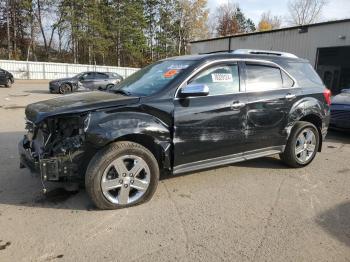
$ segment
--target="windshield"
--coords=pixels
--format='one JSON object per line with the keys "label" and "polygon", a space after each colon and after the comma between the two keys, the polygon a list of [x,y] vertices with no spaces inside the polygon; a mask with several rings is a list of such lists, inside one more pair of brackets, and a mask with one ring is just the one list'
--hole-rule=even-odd
{"label": "windshield", "polygon": [[166,60],[164,61],[160,61],[146,67],[138,71],[127,78],[118,85],[110,91],[119,92],[128,95],[146,96],[151,95],[160,91],[166,87],[171,81],[180,75],[183,70],[187,68],[194,63],[194,61],[184,60]]}

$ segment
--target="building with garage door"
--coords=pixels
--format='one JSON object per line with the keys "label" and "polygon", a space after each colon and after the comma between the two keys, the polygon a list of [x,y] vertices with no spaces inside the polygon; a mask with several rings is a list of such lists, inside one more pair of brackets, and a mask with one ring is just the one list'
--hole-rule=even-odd
{"label": "building with garage door", "polygon": [[305,26],[300,26],[284,28],[265,32],[257,32],[231,36],[195,41],[191,43],[191,54],[211,53],[223,51],[231,51],[237,49],[250,49],[273,50],[293,53],[299,57],[308,59],[313,66],[314,66],[328,88],[332,90],[333,94],[338,94],[342,88],[350,88],[350,19],[313,24]]}

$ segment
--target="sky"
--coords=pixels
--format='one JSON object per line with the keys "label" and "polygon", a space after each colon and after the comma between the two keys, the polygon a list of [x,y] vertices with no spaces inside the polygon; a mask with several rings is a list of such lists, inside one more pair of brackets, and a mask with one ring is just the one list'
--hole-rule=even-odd
{"label": "sky", "polygon": [[[288,10],[287,6],[289,0],[208,0],[208,7],[212,15],[214,14],[217,6],[228,1],[233,1],[234,3],[238,3],[243,12],[247,18],[251,18],[255,24],[258,24],[260,17],[263,12],[271,11],[272,15],[277,15],[282,17],[284,21],[283,25],[288,25],[287,20]],[[339,19],[350,18],[350,0],[328,0],[328,3],[324,9],[322,16],[322,20],[326,21],[331,20],[335,20]]]}

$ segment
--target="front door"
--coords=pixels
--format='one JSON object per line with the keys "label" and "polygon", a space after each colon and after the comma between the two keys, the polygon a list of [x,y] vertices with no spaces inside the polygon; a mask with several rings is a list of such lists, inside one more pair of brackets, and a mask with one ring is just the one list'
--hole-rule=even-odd
{"label": "front door", "polygon": [[203,70],[191,79],[187,84],[206,84],[209,88],[209,96],[199,97],[175,98],[174,125],[174,172],[184,164],[196,165],[199,161],[225,157],[229,155],[241,153],[244,149],[244,135],[246,111],[245,105],[246,99],[245,94],[240,92],[240,83],[239,68],[237,63],[211,65]]}
{"label": "front door", "polygon": [[79,87],[81,87],[85,89],[94,89],[95,81],[95,73],[93,72],[86,72],[81,78],[80,76],[79,83]]}
{"label": "front door", "polygon": [[246,63],[244,72],[246,85],[247,105],[247,114],[246,143],[246,151],[258,150],[283,145],[286,143],[288,118],[291,108],[298,98],[300,94],[300,89],[294,87],[294,81],[282,70],[278,67],[262,63]]}

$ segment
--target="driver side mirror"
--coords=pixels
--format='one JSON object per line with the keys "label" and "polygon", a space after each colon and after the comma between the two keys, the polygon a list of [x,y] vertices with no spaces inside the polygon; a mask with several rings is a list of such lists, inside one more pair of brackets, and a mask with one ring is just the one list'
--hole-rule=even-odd
{"label": "driver side mirror", "polygon": [[190,84],[180,89],[180,96],[183,97],[188,97],[195,96],[193,97],[203,96],[207,96],[209,93],[209,89],[207,85],[203,84]]}

